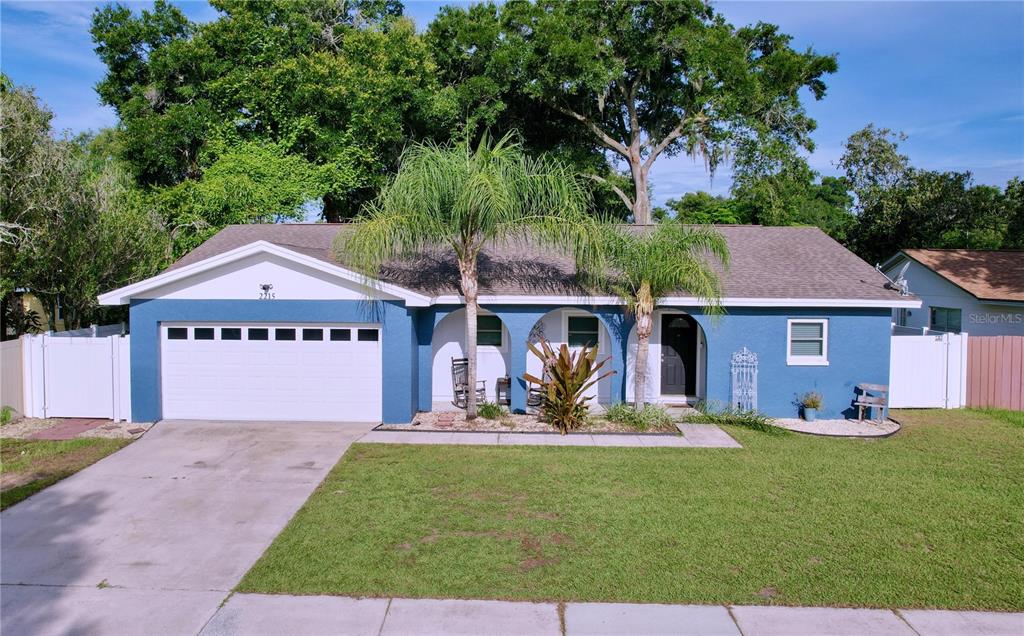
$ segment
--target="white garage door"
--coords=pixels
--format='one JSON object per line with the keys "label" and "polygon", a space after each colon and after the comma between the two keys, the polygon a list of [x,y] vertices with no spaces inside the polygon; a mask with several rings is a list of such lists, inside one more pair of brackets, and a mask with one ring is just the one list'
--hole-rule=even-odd
{"label": "white garage door", "polygon": [[190,323],[186,324],[164,323],[161,327],[161,377],[163,418],[172,419],[366,421],[381,421],[382,364],[379,326],[362,324]]}

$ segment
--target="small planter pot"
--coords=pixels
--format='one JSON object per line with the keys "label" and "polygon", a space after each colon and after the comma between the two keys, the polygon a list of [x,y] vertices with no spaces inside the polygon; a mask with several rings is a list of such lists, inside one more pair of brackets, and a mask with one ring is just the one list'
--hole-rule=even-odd
{"label": "small planter pot", "polygon": [[816,420],[817,412],[816,408],[803,407],[803,413],[805,421],[812,422]]}

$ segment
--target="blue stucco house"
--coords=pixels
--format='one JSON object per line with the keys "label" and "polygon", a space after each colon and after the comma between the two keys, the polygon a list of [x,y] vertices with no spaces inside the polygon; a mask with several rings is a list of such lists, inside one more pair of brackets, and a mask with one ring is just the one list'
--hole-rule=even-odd
{"label": "blue stucco house", "polygon": [[[464,355],[463,310],[455,261],[442,250],[385,266],[378,280],[370,283],[333,256],[332,242],[349,225],[230,225],[159,275],[100,296],[102,305],[130,304],[131,406],[133,421],[172,419],[376,421],[391,423],[411,422],[416,412],[452,408],[451,360]],[[725,405],[731,403],[731,357],[744,347],[758,356],[757,409],[774,417],[795,417],[797,396],[813,389],[824,395],[823,418],[849,413],[856,383],[888,384],[892,310],[919,307],[919,301],[887,288],[885,277],[816,228],[721,226],[733,258],[724,282],[724,316],[709,316],[684,289],[659,302],[651,344],[648,400],[668,404],[692,404],[700,399]],[[481,253],[478,374],[492,401],[500,380],[510,382],[510,407],[518,412],[526,408],[527,387],[521,378],[528,369],[537,374],[540,363],[529,355],[526,342],[543,337],[555,344],[597,343],[616,372],[593,388],[598,405],[632,399],[636,330],[617,297],[594,295],[577,284],[572,258],[521,242],[490,246]]]}

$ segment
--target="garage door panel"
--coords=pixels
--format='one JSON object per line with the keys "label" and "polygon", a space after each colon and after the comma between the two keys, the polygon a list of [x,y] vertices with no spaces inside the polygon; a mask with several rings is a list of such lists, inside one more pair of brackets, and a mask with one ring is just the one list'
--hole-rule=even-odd
{"label": "garage door panel", "polygon": [[[215,340],[195,340],[196,327],[203,329],[212,325],[165,325],[161,331],[161,369],[164,418],[176,418],[381,421],[382,368],[379,335],[377,341],[358,341],[358,329],[379,329],[373,325],[266,324],[214,325]],[[331,328],[351,330],[352,340],[330,340]],[[223,328],[241,329],[241,340],[222,340]],[[168,339],[168,328],[188,329],[187,339]],[[296,340],[277,340],[277,329],[294,330]],[[251,340],[249,329],[266,330],[268,340]],[[313,334],[320,333],[322,340],[303,340],[303,329],[311,329]]]}

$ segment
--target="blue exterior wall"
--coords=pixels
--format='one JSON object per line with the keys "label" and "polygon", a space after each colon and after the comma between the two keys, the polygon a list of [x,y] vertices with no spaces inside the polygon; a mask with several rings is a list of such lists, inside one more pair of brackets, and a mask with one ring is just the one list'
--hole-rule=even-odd
{"label": "blue exterior wall", "polygon": [[[825,398],[820,414],[823,418],[853,415],[854,387],[860,383],[888,384],[890,335],[890,309],[839,309],[731,308],[725,316],[706,316],[701,308],[674,308],[692,314],[704,331],[707,345],[706,400],[726,406],[731,400],[730,358],[732,354],[745,346],[759,355],[759,411],[774,417],[798,417],[797,398],[805,392],[818,390]],[[526,347],[527,337],[536,322],[555,307],[520,305],[483,305],[501,319],[510,333],[509,365],[512,382],[512,410],[518,412],[526,408],[526,384],[522,379],[529,353]],[[789,366],[786,361],[787,321],[792,318],[827,318],[829,322],[828,366]],[[612,400],[625,400],[625,366],[628,338],[634,322],[619,306],[574,306],[599,316],[611,336],[614,356],[609,366],[617,373],[612,377]],[[443,317],[463,306],[433,306],[420,310],[417,334],[419,345],[419,376],[418,411],[431,410],[431,338],[434,328]]]}
{"label": "blue exterior wall", "polygon": [[[693,315],[704,331],[707,345],[706,398],[726,406],[731,397],[730,356],[744,346],[759,354],[758,410],[775,417],[797,417],[797,396],[814,389],[824,395],[823,418],[851,415],[855,384],[864,382],[888,384],[891,312],[887,309],[809,309],[731,308],[725,316],[711,317],[698,308],[678,308]],[[159,346],[159,323],[165,321],[282,322],[365,322],[382,324],[383,368],[383,420],[388,423],[409,423],[417,410],[428,411],[432,408],[432,337],[435,326],[447,315],[463,305],[441,305],[424,308],[407,308],[400,302],[249,300],[134,300],[131,305],[132,347],[132,413],[134,421],[154,421],[161,418]],[[484,305],[501,319],[511,335],[509,355],[513,411],[523,411],[526,404],[526,383],[522,380],[528,356],[527,337],[538,320],[557,307],[545,305]],[[829,322],[828,366],[789,366],[786,362],[788,318],[828,318]],[[625,399],[625,366],[628,338],[634,322],[617,306],[574,306],[595,314],[608,330],[612,343],[611,399]]]}
{"label": "blue exterior wall", "polygon": [[[730,357],[744,346],[758,355],[758,410],[772,417],[798,417],[797,398],[807,391],[819,391],[825,401],[818,415],[824,419],[853,415],[854,387],[860,383],[889,384],[891,312],[887,309],[826,308],[820,309],[730,308],[727,315],[716,318],[705,315],[698,309],[688,310],[704,329],[707,345],[707,399],[727,406],[731,398]],[[787,320],[793,318],[828,318],[828,366],[787,366]]]}
{"label": "blue exterior wall", "polygon": [[134,421],[155,421],[161,419],[159,326],[162,321],[278,322],[350,322],[379,323],[382,329],[383,400],[382,411],[383,421],[389,423],[409,423],[414,415],[418,377],[416,334],[416,310],[407,308],[402,303],[386,301],[368,302],[359,301],[229,300],[158,300],[133,300],[130,307],[131,333],[131,381],[132,417]]}

